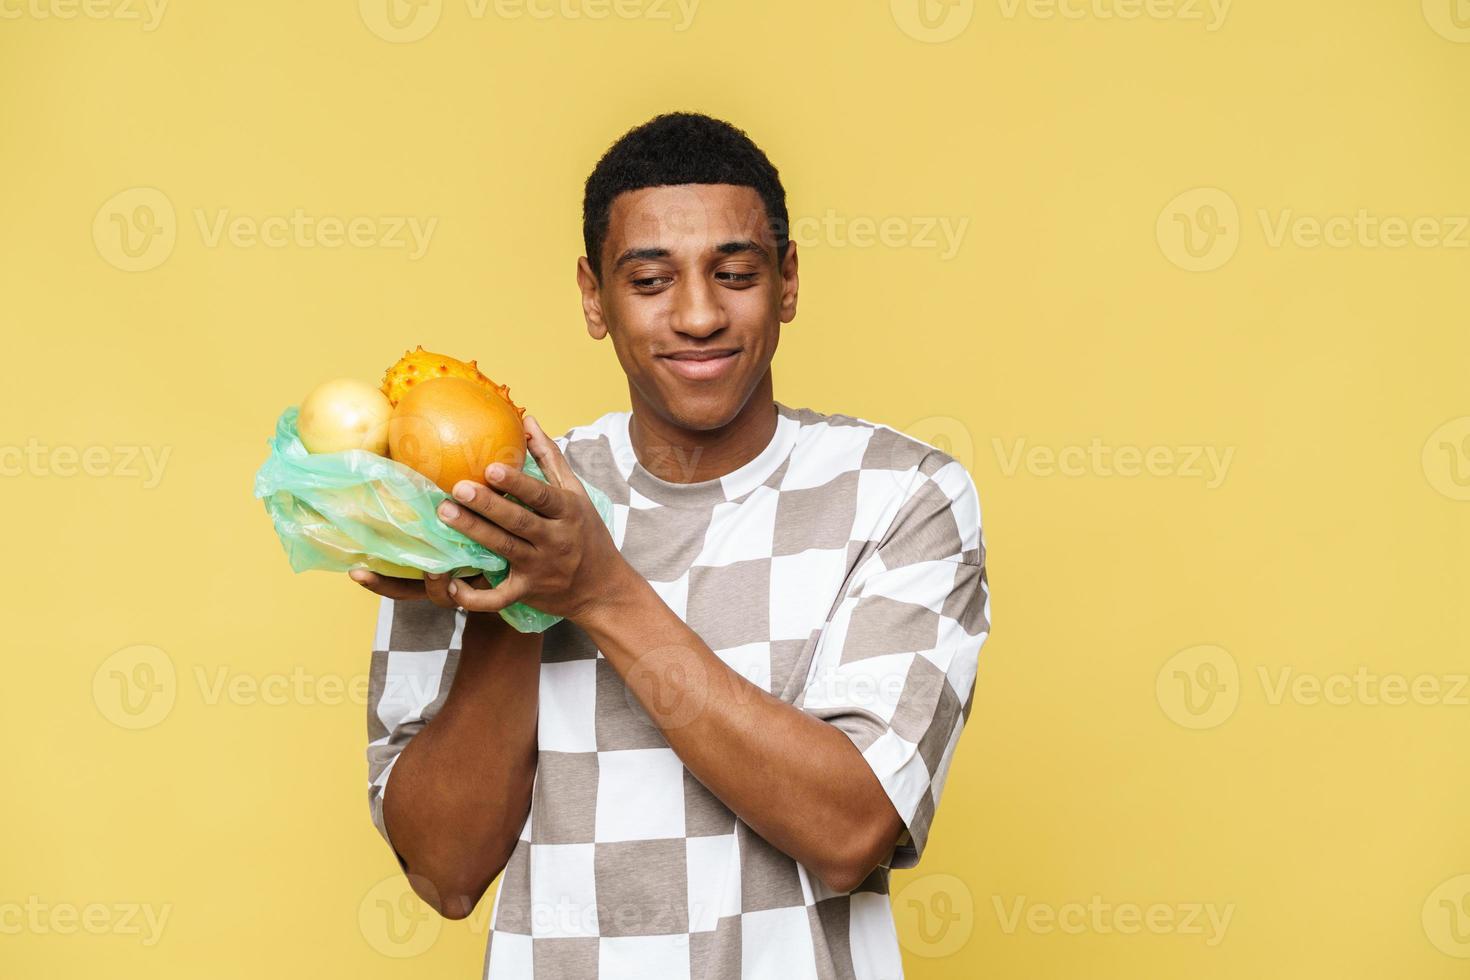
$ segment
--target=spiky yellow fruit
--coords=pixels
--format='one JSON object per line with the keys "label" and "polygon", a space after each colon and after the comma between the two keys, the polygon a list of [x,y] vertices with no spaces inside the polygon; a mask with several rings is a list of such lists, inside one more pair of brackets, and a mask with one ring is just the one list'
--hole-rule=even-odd
{"label": "spiky yellow fruit", "polygon": [[406,351],[404,356],[387,370],[382,385],[382,391],[395,408],[414,385],[437,378],[461,378],[482,386],[497,394],[513,407],[522,419],[526,411],[510,399],[508,386],[495,383],[479,370],[476,361],[464,362],[447,355],[426,351],[419,345],[412,351]]}

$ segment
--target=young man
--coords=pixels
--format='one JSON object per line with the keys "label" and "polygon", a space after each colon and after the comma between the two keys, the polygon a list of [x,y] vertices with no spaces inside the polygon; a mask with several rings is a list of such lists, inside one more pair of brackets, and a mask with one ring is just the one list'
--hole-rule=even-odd
{"label": "young man", "polygon": [[[889,869],[915,866],[926,841],[953,752],[969,711],[979,651],[990,627],[978,494],[963,467],[939,449],[862,418],[790,407],[774,399],[771,366],[782,328],[797,313],[797,260],[778,172],[742,131],[703,115],[661,115],[613,144],[587,180],[578,282],[589,335],[611,340],[628,382],[631,412],[612,412],[553,441],[527,416],[528,444],[550,483],[490,467],[486,486],[460,483],[440,518],[511,561],[504,583],[392,580],[361,571],[353,577],[383,597],[372,659],[368,747],[371,815],[420,896],[448,918],[464,918],[499,874],[485,966],[489,978],[893,978],[903,973],[887,891]],[[518,634],[496,612],[517,601],[566,618],[542,634]],[[614,501],[612,532],[601,522],[578,477]]]}

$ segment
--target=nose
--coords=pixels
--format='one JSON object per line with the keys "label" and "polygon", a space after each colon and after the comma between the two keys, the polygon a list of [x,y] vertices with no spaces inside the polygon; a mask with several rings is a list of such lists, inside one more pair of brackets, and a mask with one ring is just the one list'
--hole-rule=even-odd
{"label": "nose", "polygon": [[726,325],[725,312],[718,300],[714,285],[703,276],[689,276],[682,279],[677,287],[672,322],[673,329],[682,334],[702,338],[716,333]]}

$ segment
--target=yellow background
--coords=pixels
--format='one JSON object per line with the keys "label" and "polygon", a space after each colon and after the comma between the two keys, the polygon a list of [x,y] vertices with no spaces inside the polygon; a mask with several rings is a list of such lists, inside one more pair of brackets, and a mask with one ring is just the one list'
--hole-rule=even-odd
{"label": "yellow background", "polygon": [[[630,0],[594,20],[578,0],[548,18],[456,0],[400,9],[396,28],[379,2],[176,2],[149,31],[138,0],[5,0],[0,28],[0,308],[6,363],[0,447],[38,447],[0,480],[5,506],[5,801],[0,811],[0,972],[7,977],[472,977],[480,968],[491,896],[463,923],[403,916],[395,863],[367,820],[364,706],[350,694],[367,669],[375,600],[339,576],[292,574],[250,485],[278,411],[329,375],[372,378],[413,343],[477,358],[555,433],[628,404],[612,347],[586,338],[574,285],[583,179],[613,138],[661,110],[701,110],[741,124],[781,168],[793,219],[804,218],[801,307],[775,362],[779,399],[890,423],[951,449],[973,470],[985,509],[996,634],[984,650],[978,692],[923,864],[893,881],[909,976],[1018,978],[1461,977],[1470,965],[1470,794],[1465,777],[1466,553],[1470,538],[1465,229],[1470,20],[1448,2],[1234,3],[1219,23],[1207,3],[1156,1],[1126,20],[1127,0],[1072,0],[1073,19],[1007,0],[916,9],[912,1],[817,4],[704,0],[683,30],[678,6]],[[205,234],[220,214],[256,221],[300,210],[313,218],[438,219],[425,255],[379,245],[237,244]],[[1309,223],[1364,212],[1376,220],[1430,218],[1418,243],[1386,248],[1355,229],[1340,247],[1311,244]],[[1131,932],[1114,916],[1065,931],[1045,917],[1087,903],[1174,909],[1174,927]],[[114,215],[173,233],[173,249],[151,268],[126,272]],[[1045,459],[1093,445],[1157,449],[1155,472],[1128,476],[1070,452],[1071,476]],[[1377,675],[1330,704],[1279,679],[1352,675]],[[157,485],[125,464],[126,446],[170,453]],[[1181,922],[1191,904],[1232,916],[1219,940]],[[156,943],[123,918],[128,905],[169,911]],[[97,475],[57,476],[58,446],[92,454]],[[1202,477],[1191,446],[1233,454],[1219,481]],[[1422,686],[1405,704],[1382,704],[1384,675]],[[156,188],[174,211],[147,218],[135,188]],[[954,255],[922,231],[967,222]],[[58,932],[93,904],[93,928]],[[887,244],[862,236],[890,218]]]}

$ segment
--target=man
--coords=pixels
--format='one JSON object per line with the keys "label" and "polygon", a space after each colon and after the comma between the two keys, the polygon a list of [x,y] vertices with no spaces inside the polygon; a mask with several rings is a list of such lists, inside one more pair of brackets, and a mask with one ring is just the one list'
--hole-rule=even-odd
{"label": "man", "polygon": [[[778,172],[742,131],[706,116],[678,113],[655,118],[614,143],[587,180],[578,282],[589,335],[611,340],[629,385],[631,412],[612,412],[553,441],[528,414],[527,444],[550,482],[490,467],[486,486],[460,483],[440,518],[510,560],[506,581],[394,580],[354,571],[361,584],[383,596],[372,660],[369,751],[371,815],[420,896],[448,918],[464,918],[499,874],[485,965],[489,978],[896,978],[903,974],[888,896],[888,870],[918,863],[970,704],[979,651],[990,625],[979,503],[971,478],[949,455],[880,424],[775,401],[771,365],[783,325],[797,313],[797,260]],[[542,634],[519,634],[496,614],[515,600],[566,618]],[[615,506],[611,531],[601,522],[580,480],[605,491]]]}

